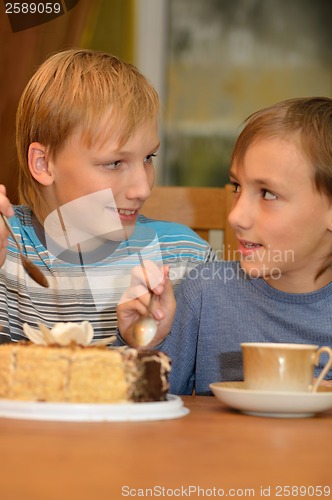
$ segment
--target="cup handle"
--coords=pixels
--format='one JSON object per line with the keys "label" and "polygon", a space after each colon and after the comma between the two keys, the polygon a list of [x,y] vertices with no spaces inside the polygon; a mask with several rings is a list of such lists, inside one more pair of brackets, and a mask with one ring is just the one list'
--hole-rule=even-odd
{"label": "cup handle", "polygon": [[318,349],[315,354],[315,365],[317,365],[319,361],[319,359],[322,353],[325,352],[329,355],[329,359],[328,361],[317,378],[313,384],[311,388],[311,392],[316,392],[323,379],[331,367],[332,365],[332,349],[326,346],[325,346]]}

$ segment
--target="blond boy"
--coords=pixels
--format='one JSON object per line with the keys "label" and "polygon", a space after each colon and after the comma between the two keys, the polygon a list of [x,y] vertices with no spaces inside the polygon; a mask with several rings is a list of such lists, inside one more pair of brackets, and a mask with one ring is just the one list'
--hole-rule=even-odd
{"label": "blond boy", "polygon": [[4,185],[0,189],[0,211],[11,218],[12,227],[21,243],[23,250],[44,274],[50,286],[44,289],[32,281],[22,267],[18,251],[0,219],[0,319],[2,341],[23,339],[22,324],[27,321],[32,327],[42,322],[50,327],[57,322],[89,320],[93,325],[96,339],[110,335],[116,328],[116,305],[127,285],[131,269],[139,262],[139,254],[156,262],[158,266],[167,265],[176,284],[190,268],[213,257],[209,245],[184,226],[146,219],[138,213],[152,190],[155,176],[153,161],[159,149],[158,122],[159,100],[153,87],[135,67],[109,54],[80,49],[71,49],[53,55],[42,64],[26,86],[18,106],[16,135],[19,166],[19,187],[20,205],[13,208],[7,198]]}

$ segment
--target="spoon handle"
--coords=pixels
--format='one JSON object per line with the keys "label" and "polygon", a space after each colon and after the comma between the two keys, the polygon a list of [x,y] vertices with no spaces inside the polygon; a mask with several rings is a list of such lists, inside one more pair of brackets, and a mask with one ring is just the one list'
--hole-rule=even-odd
{"label": "spoon handle", "polygon": [[151,288],[151,287],[147,272],[142,256],[140,251],[138,251],[138,253],[140,264],[142,268],[144,276],[144,278],[146,282],[147,288],[150,294],[153,296],[154,294]]}
{"label": "spoon handle", "polygon": [[20,244],[17,239],[16,236],[13,231],[7,217],[4,214],[0,213],[1,216],[4,222],[12,237],[19,249],[20,249]]}
{"label": "spoon handle", "polygon": [[37,266],[30,261],[23,253],[22,250],[21,245],[18,240],[12,229],[10,224],[7,218],[4,214],[0,213],[3,220],[17,246],[22,264],[25,270],[34,281],[40,285],[46,288],[49,286],[48,282],[46,278],[43,273],[39,270]]}

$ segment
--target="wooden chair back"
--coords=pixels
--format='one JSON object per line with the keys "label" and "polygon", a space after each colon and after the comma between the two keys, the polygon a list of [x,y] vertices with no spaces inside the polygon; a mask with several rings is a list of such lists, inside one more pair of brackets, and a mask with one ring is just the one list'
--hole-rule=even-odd
{"label": "wooden chair back", "polygon": [[228,222],[227,218],[232,206],[233,200],[233,185],[227,185],[224,187],[190,187],[158,186],[154,187],[151,197],[145,202],[142,212],[146,217],[185,224],[191,228],[203,238],[208,241],[217,253],[218,257],[227,260],[231,260],[236,259],[237,241],[233,230]]}

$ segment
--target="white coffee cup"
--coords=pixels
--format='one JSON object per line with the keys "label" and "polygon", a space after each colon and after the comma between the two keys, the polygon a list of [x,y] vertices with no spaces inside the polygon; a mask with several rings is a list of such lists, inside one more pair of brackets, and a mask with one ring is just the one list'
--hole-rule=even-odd
{"label": "white coffee cup", "polygon": [[[241,343],[243,358],[243,365],[245,385],[248,389],[259,390],[277,391],[298,392],[315,392],[332,365],[332,349],[326,346],[322,347],[315,345],[283,343],[256,343]],[[321,354],[325,352],[329,355],[329,359],[316,380],[314,380],[314,368],[318,364]]]}

